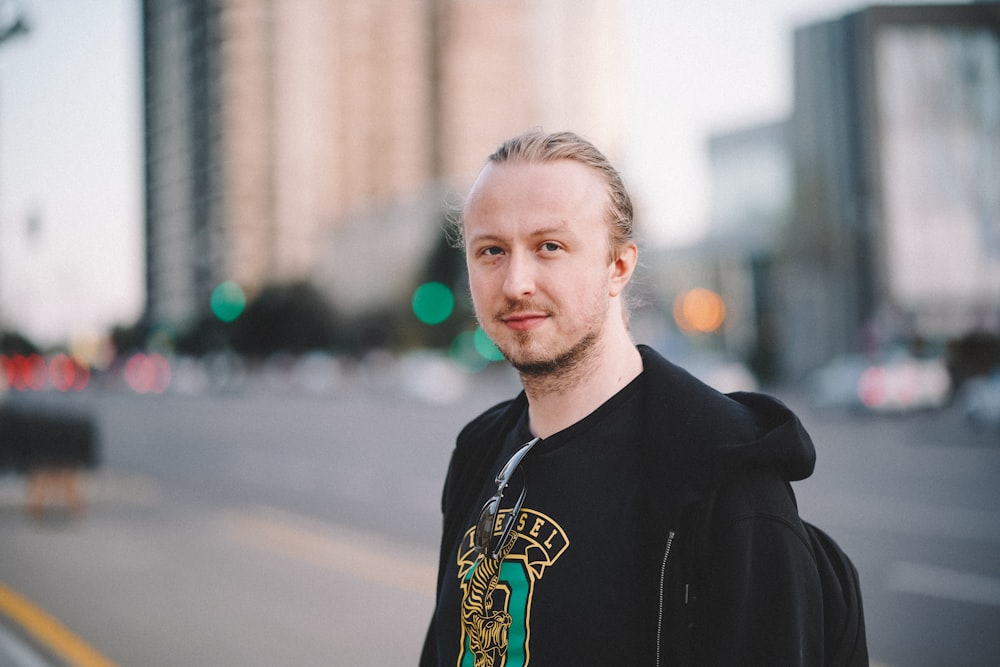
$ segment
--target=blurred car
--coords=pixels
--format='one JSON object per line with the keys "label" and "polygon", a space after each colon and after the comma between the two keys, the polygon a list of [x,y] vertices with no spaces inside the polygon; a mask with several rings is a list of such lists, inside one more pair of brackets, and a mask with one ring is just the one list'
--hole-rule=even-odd
{"label": "blurred car", "polygon": [[400,360],[398,366],[398,387],[405,396],[433,405],[449,405],[457,402],[469,391],[470,375],[462,370],[446,353],[430,350],[417,350],[404,355]]}
{"label": "blurred car", "polygon": [[878,412],[902,412],[940,408],[947,404],[951,390],[951,380],[944,360],[939,358],[916,358],[906,353],[899,353],[889,358],[885,363],[874,365],[864,370],[858,382],[858,392],[861,402],[867,409]]}
{"label": "blurred car", "polygon": [[991,375],[971,378],[964,383],[959,393],[958,399],[965,417],[975,429],[985,431],[1000,431],[1000,369],[996,369]]}
{"label": "blurred car", "polygon": [[813,372],[807,379],[809,396],[814,406],[827,409],[860,409],[862,405],[858,392],[858,384],[862,375],[871,365],[870,361],[859,355],[845,355],[834,359]]}
{"label": "blurred car", "polygon": [[894,350],[885,354],[880,361],[871,361],[857,355],[844,356],[833,360],[816,371],[810,378],[810,388],[814,404],[820,407],[855,408],[878,413],[897,413],[940,408],[947,404],[951,393],[951,380],[944,359],[939,357],[916,357],[903,350]]}

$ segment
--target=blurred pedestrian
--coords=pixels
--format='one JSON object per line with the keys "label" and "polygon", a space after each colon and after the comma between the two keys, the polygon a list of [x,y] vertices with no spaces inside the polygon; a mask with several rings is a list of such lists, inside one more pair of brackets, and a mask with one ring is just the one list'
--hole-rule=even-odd
{"label": "blurred pedestrian", "polygon": [[596,147],[575,134],[532,131],[504,142],[488,159],[467,196],[459,223],[477,320],[520,375],[524,392],[478,416],[459,433],[443,491],[443,532],[435,609],[420,663],[425,666],[726,664],[823,665],[823,619],[820,581],[789,482],[810,476],[815,460],[813,445],[796,417],[777,400],[757,394],[722,395],[631,338],[625,292],[638,262],[631,199],[617,171]]}

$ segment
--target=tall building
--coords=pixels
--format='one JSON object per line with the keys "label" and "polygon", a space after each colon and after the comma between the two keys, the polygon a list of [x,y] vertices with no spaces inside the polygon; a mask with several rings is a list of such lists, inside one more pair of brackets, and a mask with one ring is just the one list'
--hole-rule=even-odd
{"label": "tall building", "polygon": [[743,243],[753,248],[773,248],[774,239],[788,226],[793,178],[788,137],[789,123],[784,120],[714,134],[709,138],[707,148],[711,177],[711,210],[707,236],[712,239]]}
{"label": "tall building", "polygon": [[713,260],[713,285],[725,299],[727,309],[725,343],[727,350],[748,361],[752,369],[761,379],[772,380],[778,376],[781,364],[780,311],[772,286],[774,279],[774,249],[789,229],[794,178],[791,166],[788,121],[779,121],[716,134],[708,142],[712,198],[711,219],[703,249]]}
{"label": "tall building", "polygon": [[234,280],[251,296],[265,284],[305,279],[325,281],[338,306],[356,312],[398,293],[414,275],[439,232],[440,209],[449,188],[463,190],[488,152],[501,138],[533,126],[577,128],[614,152],[620,144],[623,51],[618,0],[159,0],[143,0],[147,305],[147,320],[183,329],[207,313],[212,290],[223,281]]}
{"label": "tall building", "polygon": [[883,351],[911,341],[948,342],[974,331],[1000,333],[1000,108],[1000,3],[969,5],[877,6],[801,27],[794,32],[794,110],[787,120],[716,135],[708,143],[712,180],[712,220],[707,239],[697,248],[704,280],[738,310],[726,319],[725,349],[753,362],[757,372],[796,379],[839,355]]}
{"label": "tall building", "polygon": [[1000,4],[878,6],[798,29],[794,38],[794,110],[790,125],[794,184],[793,215],[781,259],[786,369],[794,376],[840,354],[905,338],[950,339],[976,329],[1000,331],[1000,122]]}

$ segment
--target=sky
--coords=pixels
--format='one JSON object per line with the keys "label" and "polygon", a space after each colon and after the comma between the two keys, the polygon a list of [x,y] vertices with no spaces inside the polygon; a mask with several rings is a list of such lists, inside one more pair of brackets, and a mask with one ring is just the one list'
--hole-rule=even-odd
{"label": "sky", "polygon": [[97,336],[115,323],[131,324],[142,309],[141,138],[137,0],[28,0],[20,2],[31,23],[30,33],[0,43],[0,328],[21,330],[39,343],[50,344],[73,337]]}
{"label": "sky", "polygon": [[[43,345],[100,334],[115,324],[131,324],[141,312],[143,299],[140,44],[139,0],[0,0],[0,21],[18,1],[31,22],[31,31],[0,44],[0,329],[19,329]],[[651,224],[650,239],[656,243],[685,243],[695,240],[703,229],[708,207],[707,137],[712,133],[785,118],[791,111],[791,38],[795,26],[831,18],[864,5],[850,0],[622,0],[626,9],[628,79],[626,99],[626,153],[621,169]]]}

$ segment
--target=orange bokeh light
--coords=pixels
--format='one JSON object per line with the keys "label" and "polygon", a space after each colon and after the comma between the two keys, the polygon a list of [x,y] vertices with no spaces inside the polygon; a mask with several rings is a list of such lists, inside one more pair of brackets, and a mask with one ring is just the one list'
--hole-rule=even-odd
{"label": "orange bokeh light", "polygon": [[724,301],[720,295],[711,290],[703,288],[695,288],[680,294],[675,300],[673,310],[674,319],[678,326],[686,333],[711,333],[717,331],[725,321],[726,314]]}

